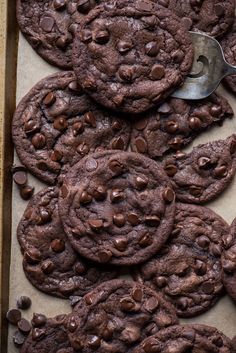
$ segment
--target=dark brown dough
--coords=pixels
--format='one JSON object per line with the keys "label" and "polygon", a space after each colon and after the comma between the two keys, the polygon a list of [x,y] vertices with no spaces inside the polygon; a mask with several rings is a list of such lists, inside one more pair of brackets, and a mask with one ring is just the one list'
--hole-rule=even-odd
{"label": "dark brown dough", "polygon": [[221,277],[222,269],[221,264],[222,240],[223,236],[228,235],[229,227],[227,223],[219,216],[209,208],[193,205],[177,203],[174,227],[172,233],[162,251],[147,262],[136,269],[135,278],[159,292],[160,290],[174,305],[177,311],[178,316],[183,317],[190,317],[195,316],[208,310],[214,305],[222,293],[222,282]]}
{"label": "dark brown dough", "polygon": [[151,289],[133,281],[119,280],[112,280],[101,285],[85,296],[78,304],[69,317],[67,324],[67,329],[69,333],[69,337],[72,347],[82,353],[92,353],[95,349],[97,353],[106,353],[110,352],[125,353],[131,352],[143,339],[165,327],[178,323],[178,320],[171,304],[164,300],[162,296],[156,293]]}
{"label": "dark brown dough", "polygon": [[[164,168],[171,178],[173,187],[176,193],[177,201],[200,204],[204,203],[213,199],[224,191],[233,179],[236,171],[236,135],[234,134],[224,140],[220,140],[196,146],[188,155],[182,152],[178,152],[171,157],[168,157],[163,163]],[[171,169],[173,173],[169,173]]]}
{"label": "dark brown dough", "polygon": [[75,37],[73,48],[73,66],[78,80],[84,89],[97,101],[108,108],[129,113],[140,113],[153,107],[165,98],[181,84],[191,68],[193,57],[193,49],[189,34],[180,23],[179,19],[169,10],[148,0],[118,0],[99,5],[89,13]]}
{"label": "dark brown dough", "polygon": [[63,298],[67,298],[72,295],[77,295],[81,296],[88,292],[99,284],[117,276],[117,271],[109,266],[104,267],[90,262],[78,255],[71,246],[64,232],[58,212],[58,188],[52,187],[41,191],[31,199],[18,226],[17,233],[22,252],[24,256],[23,265],[26,276],[35,287],[44,292],[51,295]]}
{"label": "dark brown dough", "polygon": [[144,115],[139,119],[133,122],[133,126],[131,136],[131,149],[135,152],[143,153],[152,158],[157,159],[163,156],[164,154],[174,150],[178,150],[191,142],[203,131],[216,124],[221,125],[225,119],[233,117],[233,111],[227,100],[219,95],[214,94],[204,100],[200,101],[190,101],[172,98],[167,99],[160,107],[156,108]]}
{"label": "dark brown dough", "polygon": [[170,181],[163,170],[161,164],[139,154],[129,152],[105,151],[87,156],[74,166],[65,177],[61,190],[59,202],[59,210],[65,230],[73,247],[83,256],[91,260],[102,263],[109,263],[119,265],[128,265],[140,263],[146,260],[156,253],[167,239],[172,229],[175,211],[175,195],[170,186]]}
{"label": "dark brown dough", "polygon": [[21,101],[18,106],[14,115],[12,129],[12,134],[17,154],[22,162],[36,177],[49,184],[55,184],[60,174],[64,174],[68,169],[85,155],[97,150],[108,149],[126,149],[130,138],[130,125],[119,115],[108,111],[99,106],[86,95],[76,83],[76,80],[73,72],[70,71],[66,72],[60,72],[49,76],[37,83]]}

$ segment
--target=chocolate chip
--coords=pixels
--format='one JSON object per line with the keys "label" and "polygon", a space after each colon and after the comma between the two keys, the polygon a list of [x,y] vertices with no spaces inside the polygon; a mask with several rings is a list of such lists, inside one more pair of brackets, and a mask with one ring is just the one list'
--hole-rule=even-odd
{"label": "chocolate chip", "polygon": [[25,341],[26,337],[24,334],[23,334],[18,330],[16,330],[13,335],[13,341],[14,345],[18,348],[22,346]]}
{"label": "chocolate chip", "polygon": [[173,121],[168,121],[165,125],[165,129],[168,133],[172,134],[176,133],[179,127],[177,122]]}
{"label": "chocolate chip", "polygon": [[104,186],[100,185],[99,185],[95,187],[97,188],[93,191],[93,194],[92,194],[95,199],[95,200],[100,201],[101,201],[105,199],[106,199],[107,193],[107,192]]}
{"label": "chocolate chip", "polygon": [[46,17],[41,18],[40,23],[40,27],[46,32],[51,32],[53,28],[55,22],[53,18],[48,16],[44,16]]}
{"label": "chocolate chip", "polygon": [[98,349],[96,348],[100,347],[101,341],[99,337],[94,335],[92,337],[91,335],[88,339],[87,343],[89,347],[93,349]]}
{"label": "chocolate chip", "polygon": [[110,36],[107,30],[102,30],[104,31],[99,31],[94,34],[94,40],[97,42],[95,43],[102,44],[106,44],[109,40]]}
{"label": "chocolate chip", "polygon": [[203,284],[202,282],[201,288],[204,293],[208,294],[212,294],[214,291],[214,284],[213,284],[209,282],[204,282]]}
{"label": "chocolate chip", "polygon": [[93,158],[88,158],[86,162],[86,170],[89,172],[96,170],[98,165],[96,160]]}
{"label": "chocolate chip", "polygon": [[75,136],[75,137],[80,134],[84,131],[84,126],[82,122],[78,122],[74,124],[73,124],[72,128],[73,136]]}
{"label": "chocolate chip", "polygon": [[111,259],[112,255],[111,251],[107,250],[102,250],[98,252],[98,256],[99,258],[102,263],[106,263]]}
{"label": "chocolate chip", "polygon": [[203,191],[201,187],[199,186],[193,186],[195,185],[189,187],[189,192],[192,196],[196,197],[200,197],[202,195]]}
{"label": "chocolate chip", "polygon": [[84,297],[85,299],[85,301],[87,305],[92,305],[94,303],[94,299],[95,299],[93,295],[92,294],[88,294]]}
{"label": "chocolate chip", "polygon": [[124,171],[124,167],[122,163],[117,160],[111,160],[108,165],[109,169],[114,173],[117,175],[122,174]]}
{"label": "chocolate chip", "polygon": [[121,80],[125,81],[130,82],[133,80],[134,73],[134,69],[131,67],[122,67],[118,70],[118,74],[121,79]]}
{"label": "chocolate chip", "polygon": [[171,188],[167,187],[164,191],[162,195],[164,200],[168,203],[171,203],[175,198],[175,194],[173,190]]}
{"label": "chocolate chip", "polygon": [[193,24],[193,22],[191,18],[189,17],[184,17],[181,19],[181,23],[186,29],[187,30],[189,31],[191,28]]}
{"label": "chocolate chip", "polygon": [[181,138],[177,137],[174,138],[168,142],[168,145],[173,149],[177,150],[182,146],[183,142]]}
{"label": "chocolate chip", "polygon": [[133,213],[128,214],[127,219],[128,222],[133,226],[135,226],[139,224],[140,223],[140,219],[139,219],[138,215],[132,212]]}
{"label": "chocolate chip", "polygon": [[165,75],[165,69],[162,65],[158,64],[154,64],[151,70],[150,77],[153,80],[161,80]]}
{"label": "chocolate chip", "polygon": [[40,160],[37,164],[37,168],[43,171],[47,171],[48,169],[48,167],[47,162],[42,160],[41,162]]}
{"label": "chocolate chip", "polygon": [[224,7],[222,4],[216,3],[218,4],[214,4],[214,9],[217,16],[219,17],[223,16],[224,12],[225,12]]}
{"label": "chocolate chip", "polygon": [[146,216],[145,218],[145,222],[148,226],[155,227],[159,226],[160,222],[160,218],[158,216],[152,215],[154,216]]}
{"label": "chocolate chip", "polygon": [[119,138],[114,139],[112,143],[112,149],[124,150],[125,145],[124,141],[122,137],[117,137]]}
{"label": "chocolate chip", "polygon": [[33,145],[36,149],[40,149],[44,148],[46,144],[46,140],[45,136],[41,133],[36,133],[33,137],[31,141]]}
{"label": "chocolate chip", "polygon": [[26,310],[30,308],[31,307],[31,303],[32,303],[30,298],[27,296],[21,296],[17,301],[17,308],[22,310]]}
{"label": "chocolate chip", "polygon": [[211,159],[207,157],[200,157],[198,160],[198,164],[199,168],[206,169],[204,168],[208,168],[211,163]]}
{"label": "chocolate chip", "polygon": [[196,239],[197,244],[201,247],[201,248],[206,249],[209,247],[210,243],[210,241],[208,237],[204,235],[202,235],[200,236]]}
{"label": "chocolate chip", "polygon": [[20,195],[23,200],[29,200],[31,198],[34,193],[34,187],[27,185],[23,187],[20,190]]}
{"label": "chocolate chip", "polygon": [[166,173],[169,177],[173,177],[177,172],[178,171],[176,166],[173,164],[169,164],[164,167]]}
{"label": "chocolate chip", "polygon": [[204,262],[200,260],[196,260],[195,263],[195,271],[198,275],[202,275],[206,274],[207,270],[207,266]]}
{"label": "chocolate chip", "polygon": [[120,189],[112,189],[110,195],[110,199],[112,203],[116,203],[124,200],[125,196],[124,192]]}
{"label": "chocolate chip", "polygon": [[9,323],[13,325],[17,325],[17,324],[21,319],[21,314],[20,310],[16,309],[11,309],[7,311],[6,317]]}
{"label": "chocolate chip", "polygon": [[53,3],[53,5],[56,10],[60,10],[65,8],[66,4],[66,0],[54,0]]}
{"label": "chocolate chip", "polygon": [[171,58],[177,63],[181,63],[183,59],[185,54],[184,53],[182,50],[178,49],[176,51],[175,49],[172,53],[171,51]]}
{"label": "chocolate chip", "polygon": [[46,106],[50,106],[51,105],[55,102],[56,98],[53,92],[49,92],[45,97],[43,101],[43,102]]}
{"label": "chocolate chip", "polygon": [[131,324],[128,324],[125,328],[121,333],[120,339],[123,341],[127,342],[127,343],[131,344],[139,340],[141,335],[140,330],[139,328]]}
{"label": "chocolate chip", "polygon": [[40,327],[45,325],[47,320],[46,316],[42,314],[35,313],[34,312],[33,317],[31,321],[31,324],[35,327]]}
{"label": "chocolate chip", "polygon": [[94,128],[96,128],[96,121],[95,116],[93,112],[90,111],[86,113],[85,116],[85,123],[86,123]]}
{"label": "chocolate chip", "polygon": [[146,342],[142,344],[142,347],[145,353],[160,353],[160,346],[157,340],[153,338],[149,338],[149,339],[145,341]]}
{"label": "chocolate chip", "polygon": [[134,288],[131,294],[134,300],[140,302],[142,301],[143,295],[143,290],[140,288]]}
{"label": "chocolate chip", "polygon": [[166,286],[167,282],[167,279],[163,276],[159,276],[155,278],[155,282],[158,287],[158,288],[162,288]]}
{"label": "chocolate chip", "polygon": [[152,242],[153,242],[150,234],[148,233],[146,233],[142,235],[139,240],[139,245],[142,247],[146,247],[152,244]]}
{"label": "chocolate chip", "polygon": [[151,3],[147,1],[140,0],[138,1],[137,2],[135,6],[137,10],[142,12],[145,11],[143,12],[148,12],[152,11],[152,10],[153,7]]}
{"label": "chocolate chip", "polygon": [[186,328],[182,335],[182,336],[188,340],[190,340],[192,342],[195,340],[196,334],[194,330],[189,328]]}
{"label": "chocolate chip", "polygon": [[55,162],[59,162],[62,158],[62,156],[60,152],[55,150],[53,151],[52,152],[50,156],[51,160]]}
{"label": "chocolate chip", "polygon": [[197,130],[201,128],[202,124],[201,120],[197,117],[191,117],[189,120],[189,127],[193,130]]}
{"label": "chocolate chip", "polygon": [[100,219],[92,219],[88,221],[88,222],[90,226],[93,231],[98,232],[102,230],[104,226],[103,221]]}
{"label": "chocolate chip", "polygon": [[88,77],[84,79],[83,86],[84,88],[90,91],[96,91],[97,87],[97,85],[95,79],[92,77]]}
{"label": "chocolate chip", "polygon": [[149,298],[146,302],[145,300],[145,307],[147,311],[152,312],[157,309],[158,305],[159,307],[159,303],[157,299],[158,298],[153,297]]}
{"label": "chocolate chip", "polygon": [[114,245],[116,249],[122,252],[126,250],[128,241],[127,240],[125,237],[118,237],[120,238],[116,238],[114,241]]}
{"label": "chocolate chip", "polygon": [[54,263],[50,260],[48,259],[44,261],[43,261],[41,265],[41,270],[44,272],[42,273],[48,274],[52,273],[54,271],[55,267]]}
{"label": "chocolate chip", "polygon": [[29,333],[31,329],[31,325],[30,325],[29,321],[23,318],[17,323],[18,328],[22,333],[27,334]]}
{"label": "chocolate chip", "polygon": [[234,272],[235,268],[236,268],[236,264],[233,262],[229,260],[224,260],[222,264],[222,265],[224,272],[229,273],[229,274]]}
{"label": "chocolate chip", "polygon": [[16,171],[13,175],[13,179],[15,183],[19,186],[23,186],[26,185],[27,181],[27,175],[26,171],[20,170],[18,171]]}
{"label": "chocolate chip", "polygon": [[67,323],[67,327],[68,331],[72,333],[75,332],[76,328],[77,330],[77,325],[76,320],[74,316],[70,316],[72,317],[69,317],[69,319]]}
{"label": "chocolate chip", "polygon": [[35,342],[35,340],[39,340],[43,338],[44,336],[45,338],[46,333],[46,329],[42,328],[43,329],[38,328],[34,328],[32,331],[32,338]]}
{"label": "chocolate chip", "polygon": [[114,224],[118,227],[123,227],[125,224],[125,218],[123,214],[114,214],[113,216],[113,220]]}
{"label": "chocolate chip", "polygon": [[87,191],[83,191],[81,194],[80,199],[80,203],[83,204],[87,204],[91,202],[92,200],[92,196],[90,194],[89,195]]}
{"label": "chocolate chip", "polygon": [[63,131],[68,127],[68,123],[66,119],[66,116],[60,116],[56,118],[53,123],[53,126],[56,130]]}
{"label": "chocolate chip", "polygon": [[36,224],[40,225],[45,224],[51,221],[52,217],[52,215],[50,211],[44,208],[40,208],[39,211],[38,218],[36,220]]}
{"label": "chocolate chip", "polygon": [[77,262],[74,266],[74,270],[79,274],[84,274],[86,272],[86,268],[85,264],[81,263],[82,262]]}
{"label": "chocolate chip", "polygon": [[90,3],[90,1],[88,0],[81,0],[77,1],[77,10],[81,13],[85,14],[89,12],[91,8]]}
{"label": "chocolate chip", "polygon": [[139,137],[135,139],[135,145],[137,149],[137,150],[139,153],[143,153],[147,152],[147,147],[148,149],[147,142],[141,137]]}
{"label": "chocolate chip", "polygon": [[82,30],[80,33],[80,38],[82,42],[87,43],[91,42],[92,40],[92,35],[91,31],[87,30]]}
{"label": "chocolate chip", "polygon": [[145,52],[148,56],[153,57],[157,55],[159,51],[159,46],[157,42],[152,41],[152,42],[147,43],[145,47]]}
{"label": "chocolate chip", "polygon": [[34,120],[28,120],[30,121],[25,122],[24,127],[24,129],[27,135],[33,133],[34,133],[39,130],[39,126],[37,124]]}
{"label": "chocolate chip", "polygon": [[133,311],[135,308],[135,303],[132,299],[131,297],[125,297],[127,298],[122,298],[120,301],[120,307],[122,311],[127,312]]}
{"label": "chocolate chip", "polygon": [[83,142],[77,147],[77,152],[83,156],[86,156],[84,155],[88,154],[89,150],[89,147],[85,144],[87,143]]}
{"label": "chocolate chip", "polygon": [[118,50],[120,54],[124,54],[128,52],[132,49],[133,45],[131,41],[127,41],[121,40],[117,43],[117,50]]}
{"label": "chocolate chip", "polygon": [[135,183],[138,190],[142,190],[145,189],[148,183],[148,179],[144,176],[140,177],[142,176],[137,176],[135,180]]}
{"label": "chocolate chip", "polygon": [[214,174],[217,178],[225,178],[227,176],[228,172],[228,170],[226,166],[222,165],[223,166],[220,166],[216,168],[215,167]]}
{"label": "chocolate chip", "polygon": [[141,131],[144,130],[147,125],[148,121],[146,118],[144,118],[137,120],[136,122],[135,120],[134,126],[137,130]]}
{"label": "chocolate chip", "polygon": [[78,94],[84,93],[83,92],[82,87],[79,85],[77,81],[71,81],[68,86],[70,90],[77,93]]}
{"label": "chocolate chip", "polygon": [[32,248],[33,249],[28,249],[24,254],[24,258],[27,262],[27,263],[31,264],[35,264],[40,262],[41,260],[41,252],[39,250]]}
{"label": "chocolate chip", "polygon": [[221,336],[217,336],[212,338],[212,343],[216,345],[218,347],[223,347],[224,343],[222,338]]}
{"label": "chocolate chip", "polygon": [[211,249],[210,247],[212,254],[213,252],[213,255],[217,256],[221,256],[222,252],[222,249],[220,245],[218,244],[212,244]]}
{"label": "chocolate chip", "polygon": [[112,126],[111,126],[114,131],[120,131],[122,129],[122,125],[120,121],[115,120],[114,122],[113,120]]}
{"label": "chocolate chip", "polygon": [[60,253],[64,251],[65,249],[65,244],[64,240],[60,239],[54,239],[52,240],[50,245],[52,250],[57,253]]}
{"label": "chocolate chip", "polygon": [[63,50],[64,49],[65,49],[70,42],[70,38],[68,37],[62,36],[58,38],[55,43],[57,47]]}
{"label": "chocolate chip", "polygon": [[215,117],[215,116],[218,117],[221,113],[222,111],[222,107],[220,106],[221,105],[217,106],[213,105],[215,106],[210,107],[210,114]]}
{"label": "chocolate chip", "polygon": [[112,99],[115,104],[115,105],[119,107],[123,102],[124,100],[124,96],[119,94],[120,95],[117,95],[114,97]]}

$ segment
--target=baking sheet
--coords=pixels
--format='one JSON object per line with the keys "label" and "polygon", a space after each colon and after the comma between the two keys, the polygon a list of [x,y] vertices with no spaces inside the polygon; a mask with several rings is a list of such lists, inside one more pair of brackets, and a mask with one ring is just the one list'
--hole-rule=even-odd
{"label": "baking sheet", "polygon": [[[17,298],[24,294],[32,298],[32,305],[30,309],[26,311],[22,311],[24,318],[31,319],[34,312],[39,312],[44,314],[48,317],[63,313],[67,313],[71,311],[69,301],[48,296],[34,288],[26,278],[22,268],[22,257],[16,236],[16,229],[27,203],[20,198],[18,189],[13,184],[12,217],[12,240],[11,257],[10,280],[10,289],[9,308],[15,307]],[[20,33],[19,42],[17,77],[17,102],[41,79],[48,75],[58,71],[58,69],[49,65],[35,53]],[[210,311],[193,319],[180,320],[183,323],[202,323],[211,325],[216,327],[230,337],[236,336],[236,306],[226,294]],[[236,176],[234,180],[224,193],[213,202],[208,203],[208,206],[218,213],[229,223],[236,217]],[[227,120],[222,127],[216,127],[202,134],[190,145],[185,150],[190,151],[193,146],[218,139],[227,137],[233,133],[236,133],[236,117],[231,120]],[[221,87],[217,90],[228,99],[236,114],[236,98]],[[9,334],[9,341],[7,353],[13,353],[18,352],[12,341],[12,336],[16,328],[10,325]],[[29,184],[35,186],[35,193],[47,185],[38,181],[28,173]],[[15,155],[15,164],[19,163]]]}

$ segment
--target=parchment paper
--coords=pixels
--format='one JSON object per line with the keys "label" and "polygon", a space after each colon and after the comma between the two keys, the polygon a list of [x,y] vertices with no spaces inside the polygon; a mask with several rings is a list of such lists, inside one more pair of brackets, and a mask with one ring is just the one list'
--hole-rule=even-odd
{"label": "parchment paper", "polygon": [[[13,184],[12,217],[12,242],[11,257],[10,280],[10,302],[9,307],[12,308],[16,306],[16,300],[22,295],[30,296],[32,300],[32,307],[26,311],[22,311],[24,318],[31,319],[34,312],[44,313],[48,317],[71,311],[69,301],[48,296],[34,288],[25,277],[22,267],[22,257],[16,236],[16,229],[27,203],[20,198],[18,189]],[[17,102],[41,79],[52,73],[59,71],[58,69],[49,65],[34,52],[22,35],[20,35],[19,42],[17,78]],[[202,323],[211,325],[216,327],[230,337],[236,336],[236,306],[226,294],[210,311],[193,319],[180,320],[183,323]],[[236,176],[232,183],[222,195],[212,202],[207,205],[219,214],[229,223],[236,217]],[[193,146],[218,139],[227,137],[233,133],[236,133],[236,117],[231,120],[227,120],[222,127],[216,127],[198,137],[185,151],[190,151]],[[234,109],[236,116],[236,98],[221,87],[217,90],[227,98]],[[18,352],[12,341],[12,336],[16,328],[10,325],[9,334],[9,344],[7,353],[13,353]],[[35,187],[35,193],[47,185],[38,181],[28,173],[29,183]],[[15,164],[19,162],[15,155]]]}

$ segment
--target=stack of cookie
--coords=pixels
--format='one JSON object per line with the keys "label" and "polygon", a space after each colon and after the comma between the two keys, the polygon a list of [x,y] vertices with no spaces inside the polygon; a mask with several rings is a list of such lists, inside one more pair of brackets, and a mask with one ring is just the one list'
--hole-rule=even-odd
{"label": "stack of cookie", "polygon": [[[233,353],[233,342],[216,329],[202,325],[178,326],[178,317],[192,317],[211,309],[226,288],[231,296],[236,300],[236,222],[230,227],[219,215],[202,205],[220,195],[232,180],[236,172],[236,135],[195,147],[188,155],[181,150],[203,131],[215,125],[222,126],[224,120],[233,117],[233,111],[225,98],[215,94],[202,101],[187,101],[171,98],[171,93],[180,86],[191,69],[193,58],[193,49],[188,30],[202,30],[215,37],[229,36],[234,19],[235,0],[220,1],[128,0],[112,1],[72,0],[18,0],[17,7],[18,22],[28,41],[42,57],[52,64],[71,71],[59,72],[40,81],[19,103],[13,119],[12,135],[17,153],[23,165],[40,180],[50,185],[31,199],[18,226],[17,234],[23,257],[23,269],[30,282],[42,292],[65,299],[71,298],[74,307],[71,314],[43,320],[32,320],[33,327],[22,348],[22,353],[46,352],[55,353],[91,352],[143,353],[208,352]],[[118,278],[124,271],[132,275],[133,281]]]}

